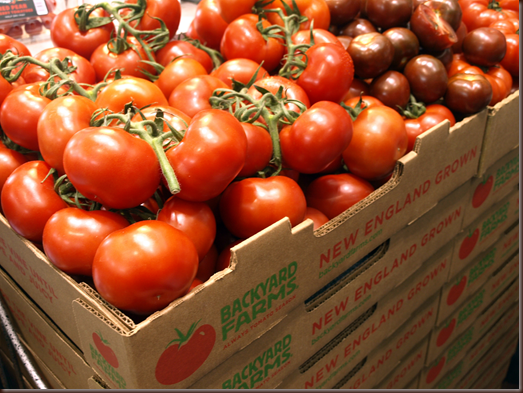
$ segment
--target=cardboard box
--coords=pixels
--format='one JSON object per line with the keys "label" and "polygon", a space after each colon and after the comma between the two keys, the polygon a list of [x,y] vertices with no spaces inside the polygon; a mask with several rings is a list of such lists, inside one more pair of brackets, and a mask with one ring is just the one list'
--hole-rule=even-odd
{"label": "cardboard box", "polygon": [[277,389],[295,389],[366,388],[374,386],[390,372],[409,351],[429,333],[433,325],[439,296],[435,295],[430,298],[408,317],[403,318],[404,323],[384,340],[373,341],[372,327],[368,326],[362,331],[358,328],[353,332],[349,329],[346,333],[333,340],[331,349],[325,353],[318,353],[310,364],[305,363],[295,372],[278,385]]}
{"label": "cardboard box", "polygon": [[481,175],[499,159],[519,145],[519,90],[518,90],[493,107],[488,108],[489,113],[486,126],[480,163],[478,174]]}
{"label": "cardboard box", "polygon": [[[233,248],[231,267],[215,275],[201,287],[144,320],[135,320],[107,304],[85,283],[78,283],[54,267],[37,248],[15,234],[4,219],[0,217],[0,263],[19,284],[82,351],[93,368],[103,356],[90,355],[101,332],[118,362],[116,368],[104,367],[113,378],[113,387],[142,388],[182,388],[190,386],[228,358],[273,327],[291,311],[374,249],[426,212],[451,192],[469,181],[476,173],[487,114],[485,110],[449,128],[449,122],[444,122],[419,137],[416,150],[401,158],[390,181],[370,196],[314,232],[312,222],[308,221],[291,228],[289,220],[285,218]],[[208,330],[209,353],[185,362],[184,373],[174,382],[156,376],[156,365],[163,369],[163,353],[179,332],[183,335],[193,332],[201,333],[202,329]],[[76,320],[70,317],[71,303]],[[172,360],[172,367],[181,370]]]}
{"label": "cardboard box", "polygon": [[499,310],[506,305],[517,300],[519,295],[518,288],[513,286],[511,290],[504,291],[512,284],[519,273],[519,255],[515,255],[496,272],[485,285],[473,294],[445,320],[435,326],[431,335],[427,359],[427,364],[432,363],[452,342],[458,336],[474,323],[477,318],[482,315],[483,311],[488,308],[492,310],[491,305],[497,304]]}
{"label": "cardboard box", "polygon": [[474,366],[470,365],[464,371],[464,376],[457,383],[452,385],[450,388],[463,389],[470,389],[473,383],[492,368],[494,364],[504,363],[506,360],[510,360],[514,353],[518,344],[519,332],[519,324],[516,324],[514,333],[512,333],[514,327],[509,329],[509,332],[501,337],[485,354]]}
{"label": "cardboard box", "polygon": [[507,228],[519,220],[519,191],[517,186],[509,195],[493,206],[459,234],[456,237],[453,257],[450,275],[452,277],[465,267],[475,258],[498,240]]}
{"label": "cardboard box", "polygon": [[437,325],[439,325],[462,305],[464,301],[482,286],[491,278],[493,273],[509,259],[513,258],[514,254],[518,252],[519,242],[519,223],[513,227],[509,228],[496,243],[477,257],[468,265],[457,274],[450,278],[447,283],[443,286],[440,305],[440,309],[438,313]]}
{"label": "cardboard box", "polygon": [[420,377],[419,373],[417,376],[404,387],[404,389],[410,390],[411,389],[418,389],[419,383],[419,379]]}
{"label": "cardboard box", "polygon": [[411,384],[413,379],[420,374],[424,366],[424,359],[426,358],[428,345],[428,336],[420,342],[410,353],[403,358],[398,366],[390,373],[386,376],[376,388],[379,389],[404,389]]}
{"label": "cardboard box", "polygon": [[1,268],[0,270],[0,291],[16,322],[19,336],[24,340],[38,358],[42,360],[42,364],[46,364],[52,372],[67,388],[88,389],[88,379],[97,373],[86,362],[81,352],[54,324],[19,288]]}
{"label": "cardboard box", "polygon": [[420,381],[420,389],[446,388],[456,380],[459,380],[459,377],[462,373],[465,363],[460,361],[466,357],[469,361],[474,361],[474,358],[479,359],[482,352],[477,349],[486,350],[507,330],[519,319],[519,304],[515,304],[498,318],[483,326],[481,317],[465,332],[453,342],[454,343],[433,362],[422,371]]}
{"label": "cardboard box", "polygon": [[493,389],[498,390],[503,389],[503,384],[507,374],[510,366],[510,362],[502,366],[500,370],[489,383],[486,388],[486,389],[493,390]]}
{"label": "cardboard box", "polygon": [[[191,387],[200,389],[215,388],[273,388],[289,375],[296,372],[306,364],[312,367],[325,351],[333,347],[338,335],[343,335],[345,331],[351,331],[348,339],[361,341],[359,347],[363,354],[368,352],[398,328],[424,301],[435,293],[446,279],[447,259],[451,249],[446,247],[420,267],[404,282],[378,301],[370,294],[362,295],[355,303],[349,302],[353,292],[342,288],[332,296],[308,310],[304,307],[298,307],[275,327],[216,368]],[[260,360],[280,344],[287,354],[280,359],[275,356],[273,361],[263,365]],[[257,372],[244,375],[243,371],[248,364],[250,371],[255,365],[261,369]],[[265,371],[261,371],[262,364]],[[275,372],[276,368],[281,371]]]}
{"label": "cardboard box", "polygon": [[465,215],[463,224],[466,228],[478,217],[496,203],[506,196],[519,182],[519,147],[509,152],[485,171],[484,175],[472,178],[470,198],[465,210]]}

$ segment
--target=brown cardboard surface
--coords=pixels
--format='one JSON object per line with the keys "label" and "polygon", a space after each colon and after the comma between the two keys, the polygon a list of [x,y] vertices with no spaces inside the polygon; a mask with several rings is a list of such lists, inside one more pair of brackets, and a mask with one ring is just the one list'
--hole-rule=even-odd
{"label": "brown cardboard surface", "polygon": [[423,368],[428,346],[428,336],[418,344],[417,344],[413,350],[401,360],[399,365],[390,373],[386,376],[376,388],[379,389],[404,389],[411,384],[413,379],[420,374]]}
{"label": "brown cardboard surface", "polygon": [[[508,260],[498,271],[494,273],[487,283],[473,294],[445,320],[435,326],[430,341],[426,363],[431,364],[452,342],[457,337],[469,327],[488,308],[493,312],[491,307],[495,301],[498,306],[497,312],[508,304],[517,300],[519,293],[519,289],[513,285],[513,281],[519,275],[519,256],[515,255],[512,259]],[[511,290],[505,291],[511,284],[513,286]]]}
{"label": "brown cardboard surface", "polygon": [[[421,307],[419,312],[394,334],[394,336],[378,346],[336,384],[333,388],[348,389],[366,389],[373,388],[383,380],[399,363],[412,349],[421,338],[423,346],[427,337],[429,324],[425,325],[425,329],[418,330],[419,336],[410,335],[414,326],[419,326],[420,321],[428,315],[433,309],[433,306],[437,301],[435,297],[426,304]],[[419,363],[423,359],[418,359]]]}
{"label": "brown cardboard surface", "polygon": [[470,225],[474,220],[509,193],[519,181],[519,147],[509,152],[490,167],[485,172],[482,176],[473,177],[472,181],[470,197],[465,209],[465,214],[463,223],[464,227]]}
{"label": "brown cardboard surface", "polygon": [[502,366],[491,381],[490,381],[486,387],[486,389],[492,390],[493,389],[502,389],[504,380],[508,372],[510,366],[510,362],[508,362]]}
{"label": "brown cardboard surface", "polygon": [[19,334],[36,356],[42,360],[65,386],[69,388],[88,389],[87,381],[94,373],[93,369],[85,362],[83,355],[66,336],[61,333],[51,320],[36,307],[2,269],[0,269],[0,290],[18,326]]}
{"label": "brown cardboard surface", "polygon": [[[143,388],[169,387],[180,388],[189,386],[232,355],[269,330],[311,295],[359,261],[363,257],[423,214],[461,185],[466,183],[476,174],[487,115],[486,110],[450,128],[447,121],[419,136],[415,151],[408,154],[399,161],[392,179],[370,196],[314,232],[310,220],[291,229],[288,219],[284,219],[234,247],[231,267],[215,275],[201,287],[141,322],[137,322],[98,299],[96,294],[59,271],[31,244],[15,235],[4,220],[0,224],[0,263],[30,296],[82,350],[88,362],[112,381],[112,387]],[[204,355],[194,354],[191,361],[184,359],[182,368],[172,359],[164,363],[166,347],[178,336],[177,331],[185,335],[192,331],[199,333],[206,332],[207,350]],[[174,382],[156,374],[156,364],[163,371],[163,365],[168,364],[184,373]],[[97,347],[101,335],[108,344]],[[75,320],[69,317],[72,302]]]}
{"label": "brown cardboard surface", "polygon": [[[487,325],[481,326],[481,317],[470,328],[454,341],[452,345],[446,350],[433,362],[422,371],[420,381],[420,389],[445,388],[449,386],[462,375],[463,368],[466,362],[476,360],[506,331],[519,319],[519,304],[516,304],[511,307],[497,319]],[[464,362],[461,362],[462,359],[468,359]]]}
{"label": "brown cardboard surface", "polygon": [[410,390],[411,389],[418,389],[419,383],[420,374],[419,373],[418,375],[404,387],[404,389]]}
{"label": "brown cardboard surface", "polygon": [[518,251],[519,243],[519,222],[515,226],[510,228],[500,237],[496,243],[478,256],[460,272],[449,279],[442,289],[442,295],[440,304],[440,308],[438,312],[437,325],[439,325],[462,305],[464,301],[490,279],[493,273]]}
{"label": "brown cardboard surface", "polygon": [[488,210],[456,236],[454,251],[450,275],[452,277],[465,267],[475,258],[498,240],[503,235],[504,231],[519,219],[519,191],[516,187],[512,192]]}
{"label": "brown cardboard surface", "polygon": [[518,90],[493,107],[489,107],[489,113],[487,121],[479,169],[479,175],[482,175],[489,167],[519,144],[519,90]]}
{"label": "brown cardboard surface", "polygon": [[[359,348],[362,352],[370,350],[400,326],[411,313],[429,297],[437,291],[446,278],[447,258],[451,249],[447,247],[442,250],[418,269],[403,283],[378,301],[369,293],[359,299],[356,307],[347,305],[352,294],[344,288],[309,311],[299,307],[292,312],[275,327],[212,371],[190,388],[239,388],[274,388],[288,375],[307,365],[314,368],[316,359],[321,358],[326,350],[334,345],[332,340],[338,340],[336,335],[342,335],[344,331],[350,331],[349,339],[360,340]],[[270,362],[265,363],[259,359],[265,359],[267,354],[280,344],[284,350],[281,358],[276,357]],[[248,364],[250,369],[263,367],[266,371],[246,374],[242,372]],[[353,318],[354,313],[359,318]]]}
{"label": "brown cardboard surface", "polygon": [[508,332],[497,341],[474,366],[470,364],[465,369],[463,373],[466,374],[457,383],[452,385],[451,388],[464,389],[470,389],[473,383],[492,368],[494,364],[504,363],[507,359],[509,360],[514,353],[518,343],[519,333],[519,324],[517,324],[515,334],[510,332],[515,328],[510,328]]}

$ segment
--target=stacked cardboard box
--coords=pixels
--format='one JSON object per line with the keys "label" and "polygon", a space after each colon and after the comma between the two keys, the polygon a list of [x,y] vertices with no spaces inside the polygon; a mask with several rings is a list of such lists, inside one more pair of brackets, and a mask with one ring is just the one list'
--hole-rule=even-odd
{"label": "stacked cardboard box", "polygon": [[[428,358],[440,365],[439,350],[456,352],[452,365],[458,363],[481,345],[486,351],[514,321],[519,311],[514,305],[517,282],[514,272],[514,237],[518,229],[519,193],[513,171],[519,158],[512,141],[502,148],[484,144],[497,132],[508,132],[500,115],[520,100],[518,91],[494,110],[486,110],[450,127],[446,121],[418,138],[415,150],[399,160],[390,182],[315,232],[310,220],[292,228],[285,218],[233,248],[231,265],[194,291],[142,321],[120,312],[100,298],[89,281],[79,282],[55,268],[36,246],[16,235],[0,216],[0,287],[20,325],[19,335],[66,388],[329,388],[424,387],[437,385],[448,370],[442,369],[437,379],[426,380],[432,366]],[[467,275],[464,294],[450,305],[444,304],[460,274]],[[449,317],[462,321],[443,347],[437,345],[438,332],[450,326]],[[195,332],[185,346],[169,345],[179,333],[184,334]],[[476,191],[497,174],[495,192]]]}

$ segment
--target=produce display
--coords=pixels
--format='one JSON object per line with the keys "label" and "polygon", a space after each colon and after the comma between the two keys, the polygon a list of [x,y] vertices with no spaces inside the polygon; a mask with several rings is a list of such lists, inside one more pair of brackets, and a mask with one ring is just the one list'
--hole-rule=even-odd
{"label": "produce display", "polygon": [[58,12],[49,26],[54,47],[32,54],[10,29],[0,34],[0,183],[2,212],[14,231],[40,248],[55,266],[76,279],[90,281],[105,300],[121,310],[142,318],[163,308],[229,266],[230,248],[287,216],[293,226],[311,218],[317,229],[387,183],[399,158],[414,149],[417,136],[445,120],[452,124],[498,103],[519,88],[519,2],[511,0],[404,0],[392,2],[385,0],[201,0],[187,32],[178,33],[182,9],[178,0],[129,0],[125,2],[85,4]]}

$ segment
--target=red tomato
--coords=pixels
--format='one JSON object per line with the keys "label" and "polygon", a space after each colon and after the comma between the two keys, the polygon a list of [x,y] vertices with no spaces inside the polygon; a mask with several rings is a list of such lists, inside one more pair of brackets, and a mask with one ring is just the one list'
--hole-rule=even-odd
{"label": "red tomato", "polygon": [[0,36],[0,54],[5,54],[9,50],[16,55],[21,56],[31,56],[31,53],[27,46],[21,42],[13,38],[8,35],[2,33]]}
{"label": "red tomato", "polygon": [[190,286],[196,274],[198,266],[198,258],[196,250],[190,239],[179,230],[166,223],[154,220],[146,220],[131,225],[123,229],[113,232],[104,239],[96,251],[93,263],[93,278],[95,287],[102,297],[115,307],[138,314],[149,314],[162,309],[177,298],[184,295]]}
{"label": "red tomato", "polygon": [[162,48],[155,53],[158,64],[159,63],[165,67],[176,58],[182,56],[185,58],[192,58],[198,61],[205,68],[208,74],[212,71],[214,66],[211,57],[204,51],[195,47],[195,46],[188,42],[179,40],[175,40],[169,42]]}
{"label": "red tomato", "polygon": [[124,209],[138,206],[152,196],[160,184],[161,170],[156,156],[152,148],[144,141],[118,128],[110,127],[88,127],[74,134],[66,145],[63,158],[64,169],[70,181],[82,195],[109,208]]}
{"label": "red tomato", "polygon": [[425,132],[445,120],[449,120],[451,128],[456,122],[455,117],[447,107],[439,104],[433,104],[427,106],[424,114],[415,119],[404,119],[405,123],[408,140],[407,153],[413,149],[417,136]]}
{"label": "red tomato", "polygon": [[196,277],[191,284],[189,288],[187,293],[191,292],[194,289],[198,286],[203,284],[205,282],[200,279]]}
{"label": "red tomato", "polygon": [[222,80],[228,87],[232,88],[232,81],[233,79],[246,85],[251,79],[257,70],[256,81],[269,76],[267,70],[259,64],[252,60],[244,58],[237,58],[239,59],[228,60],[215,69],[210,75]]}
{"label": "red tomato", "polygon": [[216,0],[216,4],[218,11],[225,22],[230,23],[242,15],[252,13],[252,9],[256,2],[256,0]]}
{"label": "red tomato", "polygon": [[460,0],[460,4],[462,9],[462,20],[467,27],[468,31],[474,30],[480,27],[487,27],[496,21],[511,18],[519,19],[519,14],[516,10],[496,8],[491,6],[490,0]]}
{"label": "red tomato", "polygon": [[188,236],[195,246],[198,254],[199,260],[203,259],[209,250],[213,243],[216,235],[216,221],[213,213],[211,209],[206,203],[186,201],[173,196],[165,202],[164,206],[158,215],[158,220],[165,222],[178,229]]}
{"label": "red tomato", "polygon": [[456,33],[449,23],[438,15],[435,10],[428,5],[424,4],[420,4],[414,11],[410,20],[410,28],[416,35],[422,47],[427,50],[433,52],[442,51],[450,47],[457,42],[458,39]]}
{"label": "red tomato", "polygon": [[106,236],[115,231],[124,228],[129,225],[128,221],[119,214],[112,212],[99,210],[87,211],[74,207],[62,209],[53,214],[47,222],[44,228],[42,242],[45,253],[52,263],[67,274],[92,275],[92,265],[97,248]]}
{"label": "red tomato", "polygon": [[70,138],[77,132],[85,128],[89,127],[91,116],[98,107],[93,101],[81,96],[75,95],[60,97],[50,102],[41,113],[38,123],[37,130],[38,145],[43,158],[49,165],[57,170],[60,175],[64,174],[63,157],[65,147]]}
{"label": "red tomato", "polygon": [[175,108],[168,106],[163,106],[153,105],[155,106],[150,106],[141,110],[141,116],[138,112],[130,121],[135,122],[143,121],[142,114],[146,120],[150,120],[154,121],[159,110],[163,111],[163,117],[165,121],[163,129],[164,132],[170,132],[169,128],[166,123],[170,124],[172,126],[178,131],[182,131],[186,130],[191,120],[191,118],[179,110]]}
{"label": "red tomato", "polygon": [[316,28],[327,30],[329,28],[331,19],[330,12],[329,8],[325,0],[311,0],[310,6],[303,10],[302,15],[309,19],[300,25],[300,30],[309,30],[312,25]]}
{"label": "red tomato", "polygon": [[284,127],[280,133],[281,152],[286,165],[302,173],[318,173],[325,169],[335,158],[339,157],[349,144],[352,137],[352,120],[347,111],[338,104],[327,101],[320,101],[307,110],[290,126]]}
{"label": "red tomato", "polygon": [[22,154],[18,152],[8,148],[2,143],[0,143],[0,193],[7,179],[14,170],[24,163],[28,161],[28,158]]}
{"label": "red tomato", "polygon": [[1,106],[6,96],[13,90],[13,86],[0,75],[0,106]]}
{"label": "red tomato", "polygon": [[385,106],[378,106],[366,109],[358,115],[353,125],[353,137],[348,147],[343,153],[343,158],[350,172],[369,181],[378,180],[389,175],[393,170],[397,160],[405,154],[408,143],[408,139],[403,118],[394,110]]}
{"label": "red tomato", "polygon": [[[323,29],[314,28],[312,31],[313,39],[315,44],[324,43],[329,43],[338,44],[343,46],[342,44],[336,36],[327,30]],[[297,45],[300,44],[308,44],[311,42],[310,37],[311,34],[309,30],[300,30],[292,36],[292,42]]]}
{"label": "red tomato", "polygon": [[[54,46],[68,49],[87,59],[89,59],[96,48],[110,40],[114,31],[114,26],[112,22],[108,24],[86,30],[81,30],[74,17],[78,7],[67,8],[58,14],[51,24],[51,39]],[[98,17],[103,16],[103,12],[100,8],[91,13],[91,17]]]}
{"label": "red tomato", "polygon": [[218,258],[216,265],[216,272],[222,271],[230,266],[231,252],[231,248],[239,244],[244,240],[242,239],[240,240],[236,240],[229,244],[219,253]]}
{"label": "red tomato", "polygon": [[221,41],[228,24],[228,23],[224,21],[220,14],[215,0],[203,0],[198,3],[193,21],[194,25],[194,29],[200,41],[205,45],[215,50],[219,50]]}
{"label": "red tomato", "polygon": [[[369,95],[362,95],[361,97],[359,96],[350,98],[344,101],[344,104],[352,108],[356,108],[359,105],[361,106],[361,109],[365,109],[374,107],[379,106],[384,106],[384,105],[379,99]],[[361,103],[360,105],[359,103],[361,99]]]}
{"label": "red tomato", "polygon": [[166,97],[169,97],[172,91],[181,83],[188,79],[201,75],[207,75],[207,72],[203,66],[196,60],[183,57],[175,60],[166,66],[159,76],[155,83],[162,91]]}
{"label": "red tomato", "polygon": [[374,191],[374,187],[367,181],[355,175],[348,173],[332,174],[319,177],[310,184],[306,191],[306,195],[307,205],[320,211],[330,219],[334,218],[358,202],[364,199]]}
{"label": "red tomato", "polygon": [[[277,8],[282,10],[285,16],[287,13],[283,5],[284,1],[288,6],[292,8],[293,6],[292,0],[276,0],[263,6],[264,9],[275,9]],[[311,6],[313,0],[295,0],[296,5],[298,9],[303,16],[306,9]],[[273,12],[267,12],[267,18],[271,24],[275,24],[283,26],[283,22],[277,14]],[[315,28],[321,27],[315,24]],[[328,26],[324,29],[328,30]]]}
{"label": "red tomato", "polygon": [[284,176],[274,176],[267,178],[248,178],[231,184],[224,192],[220,201],[220,211],[223,222],[229,231],[234,235],[241,238],[247,238],[286,217],[290,220],[291,225],[294,226],[302,222],[305,216],[306,208],[306,202],[304,194],[298,184],[293,180]]}
{"label": "red tomato", "polygon": [[[62,48],[49,48],[41,51],[32,57],[43,62],[48,62],[52,59],[56,58],[63,61],[66,57],[70,57],[70,65],[76,67],[76,70],[70,73],[69,77],[79,83],[90,84],[94,84],[96,80],[94,69],[87,59],[68,49]],[[40,82],[47,81],[49,74],[46,70],[34,64],[30,64],[23,71],[22,75],[26,83]]]}
{"label": "red tomato", "polygon": [[181,190],[177,195],[179,198],[191,201],[206,201],[220,194],[233,180],[244,166],[247,148],[247,139],[244,131],[239,121],[227,112],[213,109],[199,111],[193,118],[182,141],[175,147],[167,151],[167,157],[172,166],[180,184]]}
{"label": "red tomato", "polygon": [[202,75],[186,80],[178,85],[172,92],[169,98],[169,105],[181,111],[191,117],[193,117],[201,111],[205,109],[211,109],[211,104],[209,103],[209,99],[215,90],[219,88],[227,88],[227,85],[218,78],[208,75]]}
{"label": "red tomato", "polygon": [[5,99],[0,109],[0,124],[4,132],[12,141],[21,146],[31,150],[38,151],[39,147],[37,135],[37,126],[40,115],[51,100],[45,97],[41,96],[39,90],[42,84],[38,82],[18,87],[10,92]]}
{"label": "red tomato", "polygon": [[505,56],[500,63],[512,76],[516,78],[519,77],[519,34],[507,34],[506,39],[507,47]]}
{"label": "red tomato", "polygon": [[[154,18],[159,18],[164,22],[169,33],[169,37],[173,38],[178,29],[181,17],[181,5],[179,0],[148,0],[147,3],[144,15],[136,27],[134,22],[132,25],[137,29],[145,31],[150,30],[159,29],[161,26],[160,22]],[[131,4],[136,4],[138,0],[125,0],[126,3]]]}
{"label": "red tomato", "polygon": [[[98,46],[91,55],[90,61],[95,71],[97,80],[101,82],[110,71],[120,70],[122,75],[126,75],[135,77],[148,79],[147,75],[142,72],[142,69],[153,75],[157,74],[154,68],[141,60],[149,60],[145,51],[137,42],[133,42],[137,49],[129,48],[118,54],[110,51],[114,45],[110,42]],[[133,40],[129,38],[131,42]],[[154,58],[154,54],[151,56]]]}
{"label": "red tomato", "polygon": [[106,108],[114,112],[119,112],[123,110],[126,104],[133,102],[136,107],[141,108],[150,105],[159,105],[168,106],[168,102],[160,89],[153,83],[148,80],[132,77],[115,80],[101,90],[96,100],[96,105],[100,108]]}
{"label": "red tomato", "polygon": [[320,227],[325,224],[330,220],[327,216],[317,209],[312,207],[307,207],[305,216],[304,220],[309,219],[313,220],[313,229],[316,230]]}
{"label": "red tomato", "polygon": [[352,98],[355,98],[359,99],[361,95],[370,96],[370,88],[369,84],[364,81],[360,79],[354,78],[353,80],[350,88],[346,95],[342,98],[342,101],[346,103],[346,101]]}
{"label": "red tomato", "polygon": [[[267,38],[263,37],[257,26],[259,18],[254,14],[245,14],[231,22],[225,30],[220,46],[220,51],[226,60],[230,60],[240,58],[246,58],[254,61],[259,64],[263,63],[263,67],[268,71],[272,71],[279,65],[285,50],[282,41],[271,37]],[[267,20],[261,19],[263,28],[267,28],[271,25]]]}
{"label": "red tomato", "polygon": [[242,169],[237,176],[244,177],[254,176],[257,172],[262,170],[269,165],[269,162],[273,154],[273,146],[271,137],[268,131],[259,126],[248,123],[241,123],[247,138],[247,149],[245,163]]}
{"label": "red tomato", "polygon": [[14,231],[28,240],[36,242],[41,242],[45,224],[52,215],[59,210],[68,206],[54,190],[54,180],[52,176],[48,176],[50,169],[49,165],[42,161],[30,161],[21,165],[13,171],[4,184],[1,195],[1,201],[3,213]]}
{"label": "red tomato", "polygon": [[305,52],[308,59],[307,66],[300,76],[297,80],[297,84],[304,89],[312,104],[321,101],[331,101],[339,103],[349,90],[354,76],[354,66],[351,57],[341,46],[331,43],[315,44]]}

